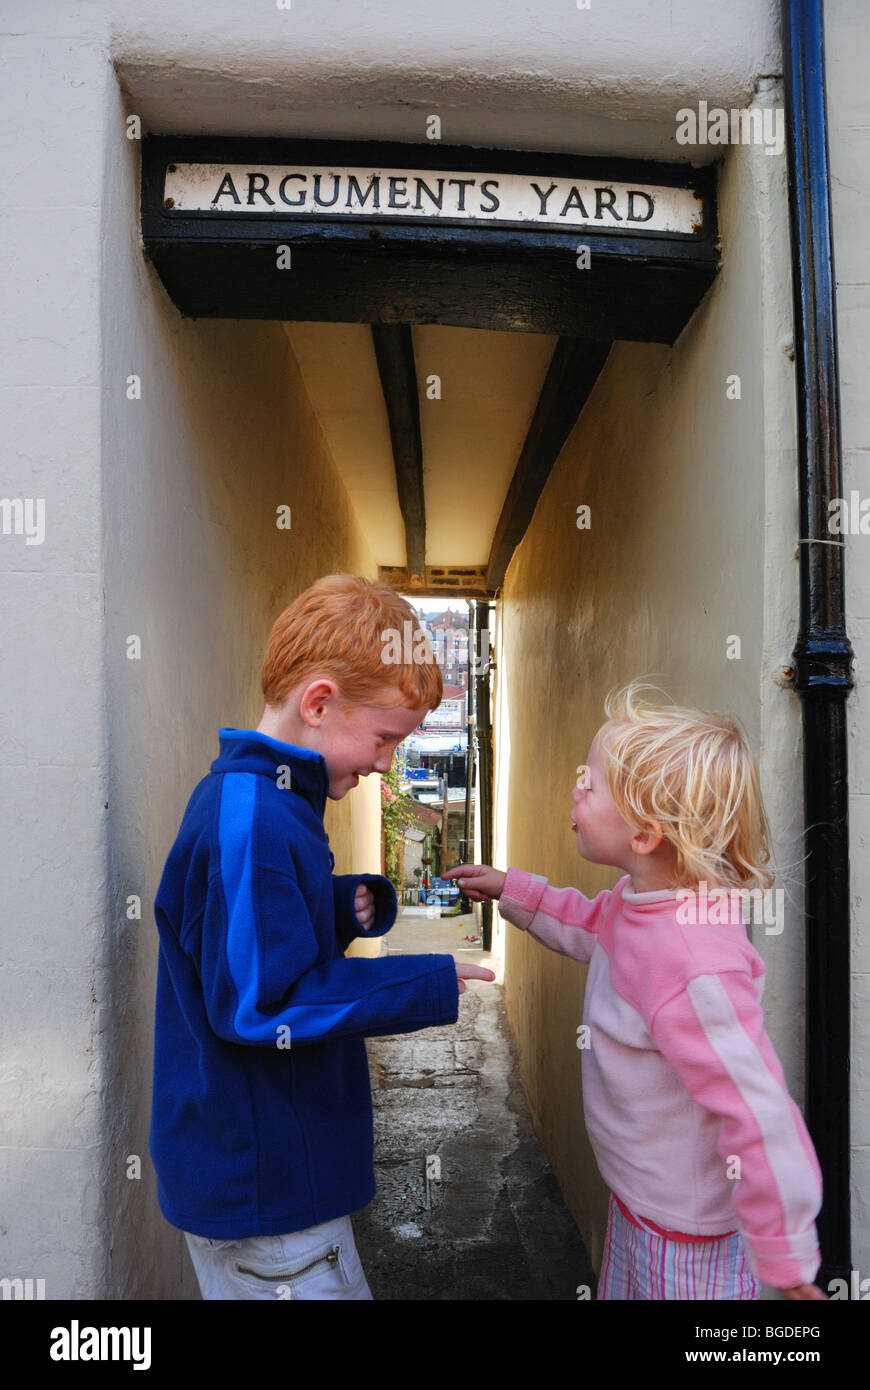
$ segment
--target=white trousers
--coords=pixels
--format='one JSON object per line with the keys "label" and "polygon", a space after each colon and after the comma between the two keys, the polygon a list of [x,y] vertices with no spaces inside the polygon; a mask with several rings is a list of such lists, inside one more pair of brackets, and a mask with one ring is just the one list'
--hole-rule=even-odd
{"label": "white trousers", "polygon": [[304,1230],[282,1235],[249,1237],[236,1240],[213,1239],[184,1232],[204,1300],[272,1300],[308,1299],[372,1300],[371,1294],[360,1262],[349,1215]]}

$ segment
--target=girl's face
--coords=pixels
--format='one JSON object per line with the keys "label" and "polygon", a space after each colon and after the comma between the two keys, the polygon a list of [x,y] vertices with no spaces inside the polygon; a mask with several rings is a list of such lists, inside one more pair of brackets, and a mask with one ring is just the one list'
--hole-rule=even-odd
{"label": "girl's face", "polygon": [[610,727],[608,722],[597,732],[589,751],[587,764],[579,771],[578,779],[580,786],[575,786],[572,793],[574,805],[571,814],[571,826],[575,830],[578,853],[589,862],[624,868],[630,861],[634,833],[620,814],[610,794],[606,776],[605,753],[602,742]]}

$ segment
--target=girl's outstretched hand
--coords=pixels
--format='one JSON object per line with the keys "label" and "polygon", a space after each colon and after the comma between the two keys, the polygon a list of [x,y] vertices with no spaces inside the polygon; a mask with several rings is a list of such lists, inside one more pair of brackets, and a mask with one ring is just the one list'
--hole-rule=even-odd
{"label": "girl's outstretched hand", "polygon": [[454,878],[460,888],[472,902],[482,901],[487,898],[499,898],[503,890],[506,874],[487,865],[462,864],[442,872],[442,879]]}
{"label": "girl's outstretched hand", "polygon": [[823,1291],[815,1284],[809,1284],[807,1285],[801,1285],[783,1289],[783,1293],[786,1298],[792,1300],[823,1300],[827,1301],[827,1297]]}

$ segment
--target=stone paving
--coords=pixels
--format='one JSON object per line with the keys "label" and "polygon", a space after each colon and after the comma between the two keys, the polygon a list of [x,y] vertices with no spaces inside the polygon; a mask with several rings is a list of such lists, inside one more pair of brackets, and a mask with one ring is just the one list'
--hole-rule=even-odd
{"label": "stone paving", "polygon": [[[378,1194],[369,1207],[353,1216],[357,1245],[375,1299],[427,1300],[576,1299],[577,1285],[588,1284],[594,1298],[595,1280],[581,1237],[562,1200],[558,1184],[535,1137],[518,1072],[515,1049],[505,1013],[502,985],[471,981],[460,1001],[459,1023],[408,1034],[367,1040],[375,1117],[375,1160]],[[447,951],[459,960],[493,966],[493,958],[463,940],[476,931],[473,916],[444,919],[406,911],[384,940],[384,951],[408,953]]]}

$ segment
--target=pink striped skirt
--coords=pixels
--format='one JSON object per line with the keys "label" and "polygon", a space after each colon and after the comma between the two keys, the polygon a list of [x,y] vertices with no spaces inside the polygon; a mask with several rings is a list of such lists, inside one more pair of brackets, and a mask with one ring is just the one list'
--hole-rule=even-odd
{"label": "pink striped skirt", "polygon": [[740,1233],[708,1241],[682,1241],[667,1239],[634,1225],[623,1215],[611,1193],[605,1243],[597,1293],[597,1300],[752,1300],[760,1298],[762,1286],[751,1272]]}

